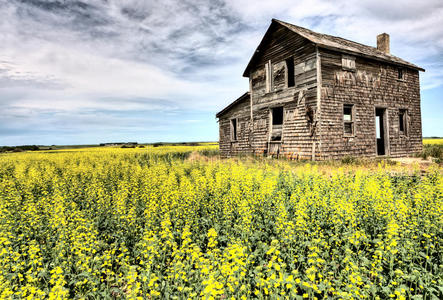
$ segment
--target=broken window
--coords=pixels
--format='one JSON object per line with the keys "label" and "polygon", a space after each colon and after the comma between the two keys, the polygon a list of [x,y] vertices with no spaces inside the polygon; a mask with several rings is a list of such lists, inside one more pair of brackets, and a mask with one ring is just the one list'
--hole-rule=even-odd
{"label": "broken window", "polygon": [[283,111],[283,107],[276,107],[271,110],[272,124],[271,141],[281,141],[282,139]]}
{"label": "broken window", "polygon": [[231,119],[231,141],[236,141],[237,139],[237,119]]}
{"label": "broken window", "polygon": [[342,65],[343,69],[350,70],[355,70],[355,57],[346,55],[342,55]]}
{"label": "broken window", "polygon": [[344,134],[347,136],[353,136],[354,134],[354,121],[353,110],[354,106],[350,104],[345,104],[343,107],[343,114],[344,130]]}
{"label": "broken window", "polygon": [[278,125],[282,125],[283,123],[283,107],[277,107],[272,109],[272,124],[273,126]]}
{"label": "broken window", "polygon": [[266,84],[266,92],[268,93],[272,91],[273,87],[273,70],[271,61],[269,59],[268,63],[265,64]]}
{"label": "broken window", "polygon": [[294,67],[294,59],[295,58],[291,57],[287,59],[286,60],[287,79],[287,87],[291,87],[295,86],[295,82]]}
{"label": "broken window", "polygon": [[399,112],[399,130],[400,134],[402,134],[406,135],[407,133],[407,110],[405,109],[400,109]]}
{"label": "broken window", "polygon": [[398,68],[398,79],[400,80],[404,80],[404,75],[403,70],[402,68]]}

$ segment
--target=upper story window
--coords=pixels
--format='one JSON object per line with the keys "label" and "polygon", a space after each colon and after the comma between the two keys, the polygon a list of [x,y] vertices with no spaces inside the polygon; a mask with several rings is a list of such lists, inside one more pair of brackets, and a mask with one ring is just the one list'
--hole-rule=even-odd
{"label": "upper story window", "polygon": [[400,80],[404,80],[404,72],[402,68],[398,68],[397,71],[398,79]]}
{"label": "upper story window", "polygon": [[266,92],[268,93],[272,91],[273,89],[273,70],[271,60],[269,60],[265,65],[266,86]]}
{"label": "upper story window", "polygon": [[295,86],[295,82],[294,65],[294,57],[289,57],[291,58],[286,59],[286,69],[287,73],[286,80],[286,85],[289,89],[289,87],[293,87]]}
{"label": "upper story window", "polygon": [[231,141],[237,141],[237,119],[231,119],[230,121],[230,125]]}
{"label": "upper story window", "polygon": [[344,131],[344,135],[347,136],[353,136],[354,134],[354,105],[350,104],[344,104],[343,109],[343,113]]}
{"label": "upper story window", "polygon": [[356,69],[355,62],[355,57],[347,55],[342,55],[342,68],[346,70],[354,70]]}

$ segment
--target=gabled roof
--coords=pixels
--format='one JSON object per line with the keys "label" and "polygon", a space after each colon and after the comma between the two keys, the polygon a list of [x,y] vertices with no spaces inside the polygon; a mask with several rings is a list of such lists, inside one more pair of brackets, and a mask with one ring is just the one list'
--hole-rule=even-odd
{"label": "gabled roof", "polygon": [[[416,70],[425,71],[424,69],[418,66],[393,55],[381,51],[374,47],[365,45],[342,38],[315,32],[308,29],[285,22],[273,18],[271,25],[265,35],[266,36],[269,32],[273,24],[278,24],[287,28],[297,34],[305,38],[320,47],[346,53],[369,58],[397,65],[405,66]],[[245,70],[243,76],[248,77],[249,70],[254,62],[254,59],[258,53],[265,39],[263,38]]]}
{"label": "gabled roof", "polygon": [[231,103],[219,112],[216,115],[217,119],[218,118],[227,112],[233,107],[235,106],[235,105],[247,100],[249,101],[250,99],[250,94],[251,93],[247,92],[245,93],[237,99]]}

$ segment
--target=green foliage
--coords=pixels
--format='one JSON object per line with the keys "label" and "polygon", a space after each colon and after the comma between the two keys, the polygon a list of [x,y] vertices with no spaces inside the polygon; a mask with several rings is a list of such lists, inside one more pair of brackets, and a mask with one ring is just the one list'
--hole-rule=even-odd
{"label": "green foliage", "polygon": [[429,157],[435,158],[436,159],[440,161],[443,160],[443,144],[424,144],[423,147],[423,151],[418,155],[424,159],[426,159]]}
{"label": "green foliage", "polygon": [[352,156],[346,156],[340,160],[344,164],[355,164],[359,161],[358,160],[356,157]]}

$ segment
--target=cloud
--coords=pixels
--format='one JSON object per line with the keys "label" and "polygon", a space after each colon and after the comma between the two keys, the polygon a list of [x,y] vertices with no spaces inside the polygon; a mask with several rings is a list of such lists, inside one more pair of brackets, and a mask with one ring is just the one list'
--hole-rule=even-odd
{"label": "cloud", "polygon": [[[248,88],[247,80],[240,78],[245,66],[273,17],[323,32],[374,45],[376,34],[386,31],[391,34],[392,53],[428,69],[421,77],[423,89],[440,88],[443,84],[443,27],[441,23],[443,4],[440,0],[417,1],[343,1],[303,0],[295,2],[288,0],[264,1],[240,0],[166,0],[162,1],[122,0],[73,0],[69,1],[51,0],[0,0],[0,104],[3,116],[0,126],[0,144],[34,140],[51,133],[54,143],[71,141],[75,143],[93,139],[109,131],[118,132],[124,138],[125,132],[147,138],[143,132],[148,132],[152,126],[162,128],[165,137],[186,138],[175,133],[185,128],[190,128],[189,140],[210,136],[217,140],[217,126],[213,115]],[[69,124],[70,132],[66,132],[62,124]],[[211,124],[201,129],[202,120]],[[56,132],[65,132],[65,136],[58,136]],[[160,114],[164,119],[157,119],[155,114]],[[17,128],[22,128],[23,136]]]}

